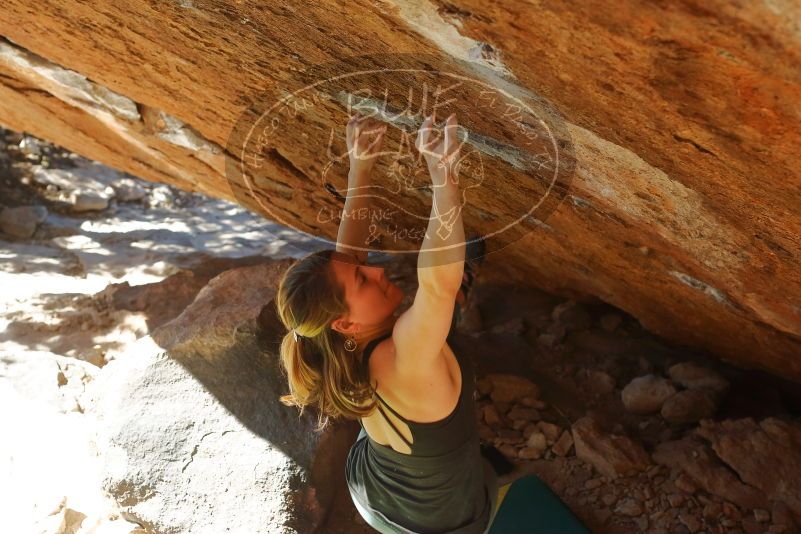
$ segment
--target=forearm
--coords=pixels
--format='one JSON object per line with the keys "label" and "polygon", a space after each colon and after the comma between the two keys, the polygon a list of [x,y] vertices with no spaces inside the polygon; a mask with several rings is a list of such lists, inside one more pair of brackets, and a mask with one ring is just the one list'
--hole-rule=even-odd
{"label": "forearm", "polygon": [[[461,193],[458,183],[449,177],[445,182],[446,185],[433,187],[432,207],[428,225],[418,259],[418,283],[428,285],[436,291],[454,295],[458,292],[464,271],[465,249],[465,238],[462,218]],[[437,178],[436,183],[444,182]]]}
{"label": "forearm", "polygon": [[355,256],[362,263],[367,262],[368,250],[358,250],[367,248],[367,238],[369,234],[369,224],[370,218],[369,210],[371,205],[369,196],[365,194],[365,188],[370,182],[370,175],[350,170],[348,177],[348,191],[341,220],[338,231],[336,251]]}

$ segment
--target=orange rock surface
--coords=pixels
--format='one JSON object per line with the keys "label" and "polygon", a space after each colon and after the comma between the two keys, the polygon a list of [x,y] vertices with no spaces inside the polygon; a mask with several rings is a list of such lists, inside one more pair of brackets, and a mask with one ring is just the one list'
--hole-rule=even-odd
{"label": "orange rock surface", "polygon": [[[401,109],[408,89],[426,92],[420,80],[445,78],[464,81],[453,89],[454,101],[437,113],[441,119],[455,110],[467,135],[478,189],[466,189],[465,230],[499,236],[490,241],[487,275],[577,298],[596,296],[635,315],[649,330],[687,345],[705,347],[721,358],[801,380],[801,11],[793,2],[447,2],[365,1],[274,4],[250,1],[84,2],[6,0],[0,13],[0,122],[147,179],[240,202],[266,216],[326,239],[335,239],[348,170],[331,153],[343,153],[344,126],[357,81],[333,78],[368,66],[408,67],[441,71],[437,76],[405,74],[399,70],[363,77],[357,85],[390,91],[382,118],[391,125],[387,146],[397,148],[428,110],[421,100],[418,113],[388,117],[386,111]],[[258,140],[258,164],[238,175],[236,143],[247,137],[244,127],[273,112],[272,104],[299,88],[309,75],[328,75],[312,106],[284,115],[278,130]],[[397,205],[399,227],[411,229],[432,201],[424,187],[410,190]],[[384,184],[402,183],[409,168],[388,157],[378,166]],[[537,124],[548,124],[552,144],[525,146]],[[559,152],[561,167],[549,183],[551,167],[534,168],[537,148],[552,167]],[[379,230],[386,249],[399,235],[384,225]],[[414,231],[400,236],[406,250],[414,250]],[[361,102],[376,106],[380,90]],[[522,117],[510,112],[515,102],[524,109]]]}

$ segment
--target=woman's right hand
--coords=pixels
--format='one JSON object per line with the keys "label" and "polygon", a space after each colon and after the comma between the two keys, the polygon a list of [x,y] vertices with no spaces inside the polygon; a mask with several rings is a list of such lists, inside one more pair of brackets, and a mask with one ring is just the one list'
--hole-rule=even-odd
{"label": "woman's right hand", "polygon": [[[459,157],[460,145],[457,135],[458,126],[455,113],[451,114],[446,121],[444,129],[444,136],[439,135],[434,129],[435,113],[425,119],[419,128],[415,145],[418,151],[422,153],[426,160],[434,185],[445,185],[445,181],[449,175],[455,184],[457,180],[454,173],[456,163]],[[436,133],[432,137],[432,132]]]}

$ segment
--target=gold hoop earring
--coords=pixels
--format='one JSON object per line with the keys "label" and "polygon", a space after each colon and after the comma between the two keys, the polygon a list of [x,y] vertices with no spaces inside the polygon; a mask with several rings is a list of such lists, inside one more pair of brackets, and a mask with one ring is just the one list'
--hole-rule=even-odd
{"label": "gold hoop earring", "polygon": [[345,349],[349,352],[353,352],[357,349],[357,344],[354,338],[352,337],[351,337],[347,339],[346,340],[344,344]]}

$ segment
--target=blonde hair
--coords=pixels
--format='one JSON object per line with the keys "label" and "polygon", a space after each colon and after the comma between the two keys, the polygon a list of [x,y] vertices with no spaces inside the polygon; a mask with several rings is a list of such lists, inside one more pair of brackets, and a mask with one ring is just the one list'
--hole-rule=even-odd
{"label": "blonde hair", "polygon": [[[349,352],[344,349],[345,336],[330,327],[331,322],[349,311],[344,294],[344,289],[337,281],[330,263],[334,250],[328,249],[308,254],[289,267],[281,277],[275,301],[278,316],[288,330],[280,345],[280,358],[288,383],[290,393],[280,397],[280,401],[287,406],[299,406],[301,416],[305,407],[312,406],[318,413],[317,431],[323,430],[332,418],[356,419],[370,415],[376,407],[368,371],[361,366],[355,352]],[[294,339],[293,328],[298,332],[298,340]]]}

